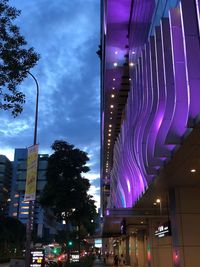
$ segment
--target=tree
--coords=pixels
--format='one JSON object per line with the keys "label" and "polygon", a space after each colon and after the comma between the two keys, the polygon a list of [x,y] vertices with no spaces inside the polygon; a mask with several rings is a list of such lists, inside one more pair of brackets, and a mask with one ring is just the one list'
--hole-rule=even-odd
{"label": "tree", "polygon": [[26,231],[24,224],[23,224],[18,220],[14,218],[1,216],[0,219],[0,231],[1,235],[0,242],[0,256],[13,256],[20,255],[25,245],[25,241]]}
{"label": "tree", "polygon": [[66,224],[69,223],[78,227],[80,234],[81,227],[85,229],[87,233],[92,233],[94,230],[94,222],[96,214],[96,210],[95,203],[91,196],[87,194],[90,186],[89,180],[83,177],[82,174],[88,172],[89,168],[85,165],[89,159],[86,153],[76,148],[72,145],[62,140],[58,140],[53,143],[52,148],[55,152],[49,157],[46,175],[47,183],[40,198],[41,205],[45,208],[50,208],[57,220],[60,221],[65,220]]}
{"label": "tree", "polygon": [[82,233],[84,238],[84,233],[94,234],[96,227],[95,220],[97,216],[95,201],[93,200],[91,195],[87,195],[87,197],[80,203],[79,207],[75,210],[73,216],[72,223],[73,225],[73,220],[77,226],[81,228],[77,230],[80,231],[79,236],[80,236],[80,238]]}
{"label": "tree", "polygon": [[20,11],[15,8],[8,5],[8,0],[0,0],[0,109],[7,110],[11,110],[12,115],[15,116],[22,112],[25,101],[25,95],[21,92],[17,90],[17,86],[26,78],[30,69],[35,66],[39,58],[39,54],[35,53],[33,48],[27,48],[27,43],[23,36],[19,33],[19,27],[13,24],[13,21],[20,15]]}

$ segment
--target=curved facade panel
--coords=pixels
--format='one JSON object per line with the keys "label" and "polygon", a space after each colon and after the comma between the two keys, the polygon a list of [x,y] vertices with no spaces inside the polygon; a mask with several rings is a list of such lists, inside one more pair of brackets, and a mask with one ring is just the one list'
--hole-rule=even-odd
{"label": "curved facade panel", "polygon": [[[156,26],[152,36],[139,48],[133,37],[132,31],[136,32],[136,28],[130,28],[129,37],[129,63],[134,60],[134,66],[129,68],[129,72],[131,84],[125,109],[125,114],[120,133],[115,143],[113,161],[113,166],[111,174],[111,188],[110,207],[132,207],[157,175],[159,170],[163,165],[166,160],[170,159],[171,153],[175,147],[181,145],[181,141],[185,134],[194,126],[200,112],[199,97],[200,99],[200,53],[198,35],[198,25],[195,20],[198,20],[199,8],[198,1],[196,1],[196,10],[195,5],[191,5],[188,11],[187,1],[183,1],[178,8],[170,9],[168,18],[163,18],[160,23],[160,26]],[[131,52],[137,48],[139,49],[137,55]]]}
{"label": "curved facade panel", "polygon": [[198,226],[200,222],[200,126],[200,44],[199,40],[200,32],[200,0],[105,0],[104,3],[113,18],[107,19],[107,36],[105,36],[105,46],[103,52],[104,57],[102,61],[104,65],[102,77],[103,78],[102,91],[103,96],[102,109],[104,113],[102,148],[102,182],[107,181],[102,190],[102,200],[103,222],[102,228],[103,242],[103,252],[118,255],[121,262],[123,254],[126,266],[181,267],[197,267],[199,262],[200,240],[200,234]]}

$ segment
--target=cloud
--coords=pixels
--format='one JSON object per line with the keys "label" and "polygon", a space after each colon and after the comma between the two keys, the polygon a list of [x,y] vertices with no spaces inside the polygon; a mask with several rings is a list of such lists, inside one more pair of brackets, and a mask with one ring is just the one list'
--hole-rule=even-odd
{"label": "cloud", "polygon": [[[50,147],[54,140],[63,139],[88,152],[90,159],[90,172],[93,194],[98,194],[99,190],[95,190],[99,175],[99,161],[100,147],[99,143],[100,137],[100,120],[99,116],[100,108],[99,60],[96,54],[99,42],[99,23],[100,5],[98,0],[75,0],[71,1],[59,0],[54,1],[44,0],[31,1],[23,0],[10,0],[10,4],[22,10],[20,17],[16,21],[27,41],[29,46],[33,46],[41,56],[37,66],[31,71],[38,81],[40,89],[39,106],[38,133],[38,140],[40,147],[40,151],[51,153]],[[1,119],[0,132],[0,152],[10,156],[15,147],[26,147],[32,144],[33,139],[36,87],[34,80],[29,76],[19,87],[26,95],[26,102],[23,113],[17,118],[13,119],[8,112],[0,112]]]}
{"label": "cloud", "polygon": [[99,197],[100,193],[100,187],[92,186],[91,186],[89,191],[89,195],[90,193],[92,195],[94,200],[97,202],[95,204],[99,209],[100,205],[100,195]]}

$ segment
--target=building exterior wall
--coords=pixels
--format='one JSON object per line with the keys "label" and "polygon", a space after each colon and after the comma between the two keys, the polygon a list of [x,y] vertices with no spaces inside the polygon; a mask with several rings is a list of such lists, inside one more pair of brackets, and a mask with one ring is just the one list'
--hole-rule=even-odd
{"label": "building exterior wall", "polygon": [[0,214],[7,215],[8,215],[8,208],[9,200],[10,188],[12,173],[12,164],[9,159],[5,156],[4,155],[0,155]]}
{"label": "building exterior wall", "polygon": [[[27,149],[15,149],[15,153],[13,165],[13,171],[11,191],[11,199],[9,211],[9,215],[18,219],[23,223],[26,224],[27,222],[29,210],[29,206],[28,202],[25,202],[24,199],[26,181],[27,165]],[[38,199],[40,194],[44,187],[46,182],[46,178],[45,174],[47,166],[48,160],[48,155],[44,154],[38,154],[38,172],[37,183],[36,200],[34,203],[34,226],[36,229],[38,236],[42,237],[43,233],[44,221],[45,220],[44,216],[44,212],[40,205],[39,206]]]}
{"label": "building exterior wall", "polygon": [[154,12],[152,19],[151,25],[149,33],[149,35],[154,35],[154,33],[155,27],[160,25],[160,22],[161,18],[169,17],[169,10],[172,8],[178,7],[180,0],[156,0]]}
{"label": "building exterior wall", "polygon": [[199,261],[200,247],[200,231],[199,227],[200,221],[200,209],[199,205],[200,197],[200,187],[179,187],[171,190],[169,195],[170,205],[170,213],[172,229],[172,242],[173,250],[172,254],[174,264],[173,266],[195,267]]}
{"label": "building exterior wall", "polygon": [[[199,127],[200,109],[199,101],[200,97],[200,45],[199,41],[200,31],[200,6],[198,0],[163,0],[119,1],[124,8],[119,11],[115,6],[115,1],[107,0],[104,14],[103,25],[104,32],[103,83],[102,88],[104,95],[102,113],[103,121],[102,132],[102,154],[107,159],[102,161],[102,185],[106,183],[108,190],[102,189],[102,193],[104,213],[109,217],[109,209],[124,209],[137,207],[148,190],[156,187],[156,183],[163,170],[165,179],[170,181],[164,181],[166,187],[167,203],[166,213],[148,217],[146,226],[136,231],[129,230],[126,238],[119,236],[118,255],[126,255],[126,262],[134,267],[197,267],[200,250],[200,245],[198,225],[199,221],[199,195],[200,182],[192,188],[182,176],[184,185],[180,186],[182,177],[176,177],[177,168],[182,173],[181,162],[175,163],[172,171],[168,172],[166,165],[172,161],[174,156],[195,129]],[[124,68],[129,82],[127,86],[128,94],[121,117],[119,133],[111,140],[107,136],[115,126],[105,112],[110,112],[109,107],[122,105],[122,101],[114,104],[109,100],[111,88],[119,95],[123,93],[121,88],[117,92],[116,82],[118,78],[125,79],[120,76],[123,72],[120,68]],[[171,236],[165,237],[159,239],[155,237],[155,229],[166,220],[170,220],[172,228]],[[128,54],[123,55],[128,59],[122,67],[118,60],[119,68],[111,68],[114,52],[118,56],[122,50],[121,41],[127,42],[126,46]],[[188,162],[191,154],[184,156],[184,162],[189,170],[191,166]],[[128,13],[126,22],[121,23],[120,17],[125,18],[123,11]],[[115,38],[117,33],[117,27],[121,28],[119,39]],[[193,140],[192,145],[199,147],[199,143]],[[199,162],[199,153],[195,159]],[[123,27],[127,26],[126,35]],[[116,77],[111,81],[110,77]],[[174,182],[169,175],[173,176]],[[125,35],[127,40],[123,41]]]}
{"label": "building exterior wall", "polygon": [[155,237],[155,230],[160,224],[164,223],[167,219],[163,221],[156,219],[151,219],[150,221],[149,219],[148,232],[149,232],[148,239],[148,246],[147,253],[149,266],[153,266],[158,267],[162,265],[164,267],[171,267],[173,266],[172,249],[172,243],[171,236],[160,238]]}
{"label": "building exterior wall", "polygon": [[[116,203],[108,202],[119,208],[124,207],[132,207],[138,200],[152,182],[157,175],[158,170],[163,167],[165,161],[170,160],[173,150],[178,147],[184,135],[190,131],[199,115],[200,107],[197,100],[199,96],[199,91],[200,71],[199,64],[200,60],[199,37],[197,21],[197,16],[194,1],[190,2],[183,0],[178,7],[169,9],[169,18],[164,18],[160,21],[160,25],[155,28],[152,36],[141,46],[141,50],[137,56],[130,54],[130,61],[134,61],[135,67],[130,70],[131,85],[129,94],[125,108],[125,116],[121,126],[121,130],[114,147],[113,165],[111,173],[111,198]],[[132,36],[135,32],[135,29],[130,28],[130,36],[129,43],[130,51],[134,51],[138,49]]]}

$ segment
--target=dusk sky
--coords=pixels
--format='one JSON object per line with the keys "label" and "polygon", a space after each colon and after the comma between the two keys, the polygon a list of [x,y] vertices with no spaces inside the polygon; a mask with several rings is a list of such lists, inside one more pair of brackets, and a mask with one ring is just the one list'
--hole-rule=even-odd
{"label": "dusk sky", "polygon": [[[41,56],[37,66],[31,70],[31,71],[38,81],[40,89],[39,110],[38,133],[39,153],[52,153],[50,146],[56,140],[62,139],[89,153],[90,160],[89,165],[91,169],[90,173],[85,175],[91,182],[90,194],[93,195],[99,207],[99,163],[100,141],[99,132],[100,122],[100,117],[99,113],[100,107],[99,60],[96,54],[100,40],[99,32],[100,28],[100,0],[10,0],[10,4],[21,10],[21,14],[16,21],[16,25],[20,26],[21,32],[27,41],[29,46],[33,46]],[[27,147],[33,144],[33,139],[36,86],[32,78],[28,77],[20,87],[20,90],[26,94],[26,102],[23,113],[14,119],[9,112],[3,111],[0,112],[1,119],[0,130],[0,153],[5,155],[12,160],[14,156],[14,149]]]}

